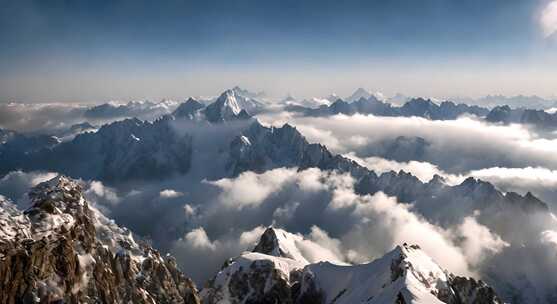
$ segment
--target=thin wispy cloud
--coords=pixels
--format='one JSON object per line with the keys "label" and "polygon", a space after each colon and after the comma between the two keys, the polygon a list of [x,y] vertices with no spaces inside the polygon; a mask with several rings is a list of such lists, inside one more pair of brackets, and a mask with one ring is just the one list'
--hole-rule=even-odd
{"label": "thin wispy cloud", "polygon": [[540,21],[544,35],[546,38],[554,35],[557,31],[557,1],[553,1],[549,3],[544,9],[542,13]]}

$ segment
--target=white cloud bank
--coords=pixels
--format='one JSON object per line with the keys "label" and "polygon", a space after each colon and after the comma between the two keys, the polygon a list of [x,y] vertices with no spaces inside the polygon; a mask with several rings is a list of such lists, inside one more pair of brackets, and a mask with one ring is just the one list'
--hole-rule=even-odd
{"label": "white cloud bank", "polygon": [[[520,168],[529,167],[540,167],[557,170],[557,139],[537,133],[523,125],[516,124],[508,125],[498,125],[471,118],[463,117],[456,120],[434,121],[417,117],[384,117],[369,115],[336,115],[328,117],[308,117],[292,116],[288,118],[288,122],[296,127],[310,141],[324,144],[334,152],[344,154],[353,152],[355,156],[362,158],[373,156],[385,156],[377,154],[378,147],[385,147],[385,143],[389,143],[400,136],[411,138],[422,137],[428,144],[424,147],[423,155],[413,155],[412,146],[402,148],[407,149],[409,160],[418,160],[433,163],[442,169],[451,173],[463,174],[472,170],[494,167]],[[275,126],[284,124],[284,115],[267,115],[262,118],[264,122]]]}
{"label": "white cloud bank", "polygon": [[462,183],[466,178],[471,177],[477,178],[491,183],[502,192],[516,192],[523,195],[529,191],[550,205],[550,207],[556,208],[557,198],[557,170],[552,170],[541,167],[531,167],[515,168],[493,167],[470,171],[460,174],[452,174],[442,170],[437,165],[427,162],[415,161],[403,162],[399,162],[378,157],[372,157],[362,158],[358,157],[353,153],[349,153],[344,155],[378,174],[391,171],[397,172],[401,170],[410,173],[415,176],[423,182],[429,182],[435,174],[443,177],[447,185],[456,185]]}

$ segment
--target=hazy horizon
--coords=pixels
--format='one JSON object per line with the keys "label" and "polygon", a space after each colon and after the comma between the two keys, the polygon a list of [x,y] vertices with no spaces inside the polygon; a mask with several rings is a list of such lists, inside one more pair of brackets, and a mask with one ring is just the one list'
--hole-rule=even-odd
{"label": "hazy horizon", "polygon": [[0,51],[0,102],[96,102],[110,100],[181,98],[185,96],[211,95],[236,85],[255,91],[264,90],[274,97],[290,94],[303,98],[334,93],[344,96],[361,87],[391,95],[399,92],[413,96],[440,97],[462,96],[477,97],[491,94],[555,96],[557,73],[557,2],[544,0],[528,1],[446,1],[430,0],[419,3],[407,1],[290,1],[278,3],[253,1],[217,2],[168,1],[156,4],[145,1],[48,2],[7,0],[0,16],[0,40],[4,46]]}

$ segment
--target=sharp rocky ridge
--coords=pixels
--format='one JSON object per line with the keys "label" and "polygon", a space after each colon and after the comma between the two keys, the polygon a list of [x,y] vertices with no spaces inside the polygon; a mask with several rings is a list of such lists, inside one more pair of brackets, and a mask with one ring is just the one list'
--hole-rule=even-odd
{"label": "sharp rocky ridge", "polygon": [[136,242],[129,230],[119,227],[90,205],[83,197],[80,185],[75,181],[63,176],[59,176],[33,188],[28,195],[31,207],[22,212],[12,203],[0,197],[0,303],[201,303],[194,283],[178,270],[175,260],[169,256],[164,256],[148,245]]}
{"label": "sharp rocky ridge", "polygon": [[378,259],[366,264],[354,265],[342,265],[325,262],[310,263],[299,249],[299,243],[303,241],[302,236],[289,233],[284,230],[270,227],[266,230],[252,252],[244,252],[239,257],[226,261],[222,268],[201,292],[204,303],[373,303],[436,303],[473,304],[502,303],[493,289],[482,281],[450,274],[437,264],[417,245],[402,244]]}

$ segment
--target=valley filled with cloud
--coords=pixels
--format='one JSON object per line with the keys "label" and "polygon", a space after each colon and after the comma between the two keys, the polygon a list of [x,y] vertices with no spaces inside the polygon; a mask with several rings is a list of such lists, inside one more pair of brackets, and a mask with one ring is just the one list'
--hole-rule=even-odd
{"label": "valley filled with cloud", "polygon": [[[58,119],[77,109],[73,106],[61,106],[46,112],[22,105],[8,109],[28,117],[27,111],[44,118],[31,121],[7,121],[2,156],[7,161],[19,150],[26,154],[20,162],[4,163],[0,192],[23,210],[30,205],[27,193],[32,187],[61,173],[79,179],[84,186],[84,196],[95,207],[118,224],[129,228],[137,237],[174,256],[179,266],[201,287],[218,271],[224,261],[252,249],[267,226],[280,227],[298,236],[297,247],[309,264],[324,261],[345,265],[366,263],[382,256],[401,243],[417,244],[447,271],[484,280],[505,298],[522,303],[552,300],[557,266],[553,258],[556,253],[557,220],[553,214],[557,182],[557,141],[554,134],[524,123],[493,123],[474,115],[464,115],[454,119],[432,119],[422,116],[385,116],[359,113],[316,117],[288,111],[289,107],[258,100],[239,90],[228,90],[215,100],[202,103],[190,100],[150,121],[116,118],[104,124],[87,120],[86,116],[72,116],[71,120]],[[94,129],[77,129],[63,139],[54,135],[62,129],[72,129],[72,124],[97,124]],[[240,113],[247,101],[258,102],[254,117]],[[83,148],[93,149],[99,158],[85,159],[75,153]],[[221,107],[214,121],[211,105]],[[57,138],[52,143],[40,141],[44,136]],[[42,162],[54,156],[59,157],[57,162]],[[93,171],[84,166],[84,161],[95,166]],[[156,139],[166,135],[164,145]]]}

